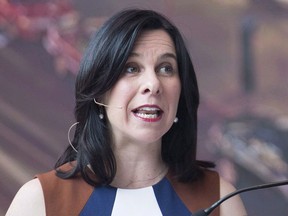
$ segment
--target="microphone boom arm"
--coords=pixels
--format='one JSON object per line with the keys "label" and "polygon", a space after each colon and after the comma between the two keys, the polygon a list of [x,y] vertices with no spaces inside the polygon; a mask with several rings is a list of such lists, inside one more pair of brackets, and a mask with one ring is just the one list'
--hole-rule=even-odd
{"label": "microphone boom arm", "polygon": [[225,201],[230,198],[234,196],[243,192],[247,192],[247,191],[263,189],[273,187],[286,185],[288,184],[288,180],[284,180],[284,181],[259,185],[254,186],[245,188],[238,190],[235,191],[225,196],[216,202],[208,208],[204,210],[201,210],[192,215],[194,216],[207,216],[216,208]]}

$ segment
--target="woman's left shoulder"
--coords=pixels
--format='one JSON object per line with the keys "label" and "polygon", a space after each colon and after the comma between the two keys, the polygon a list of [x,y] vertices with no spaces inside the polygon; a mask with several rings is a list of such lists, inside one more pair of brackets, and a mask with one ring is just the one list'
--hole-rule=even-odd
{"label": "woman's left shoulder", "polygon": [[[224,202],[220,205],[220,215],[223,216],[231,216],[232,214],[235,216],[246,216],[247,214],[245,208],[241,199],[239,195],[235,195],[237,196],[232,197]],[[220,196],[221,198],[235,191],[236,189],[233,185],[221,177],[220,177],[219,181],[220,185]]]}

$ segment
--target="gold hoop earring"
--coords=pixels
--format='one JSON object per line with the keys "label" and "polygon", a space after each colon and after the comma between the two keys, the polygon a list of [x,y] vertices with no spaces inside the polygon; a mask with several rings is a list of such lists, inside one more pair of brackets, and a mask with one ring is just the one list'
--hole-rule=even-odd
{"label": "gold hoop earring", "polygon": [[67,134],[68,138],[68,140],[69,144],[76,153],[78,153],[77,149],[74,147],[71,141],[70,136],[70,132],[72,128],[78,124],[79,124],[79,122],[75,122],[75,123],[71,125],[69,129]]}

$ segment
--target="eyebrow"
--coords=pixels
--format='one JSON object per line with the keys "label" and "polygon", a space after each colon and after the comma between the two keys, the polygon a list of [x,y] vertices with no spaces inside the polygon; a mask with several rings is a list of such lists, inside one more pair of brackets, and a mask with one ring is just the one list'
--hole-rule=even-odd
{"label": "eyebrow", "polygon": [[[164,59],[171,58],[175,60],[176,62],[177,60],[177,58],[175,54],[173,53],[165,53],[161,55],[158,59],[162,60]],[[129,58],[132,57],[139,57],[140,55],[140,54],[133,52],[131,54],[130,52]]]}
{"label": "eyebrow", "polygon": [[165,54],[161,55],[159,59],[164,59],[171,58],[175,60],[176,62],[177,60],[177,58],[175,54],[173,53],[163,53]]}

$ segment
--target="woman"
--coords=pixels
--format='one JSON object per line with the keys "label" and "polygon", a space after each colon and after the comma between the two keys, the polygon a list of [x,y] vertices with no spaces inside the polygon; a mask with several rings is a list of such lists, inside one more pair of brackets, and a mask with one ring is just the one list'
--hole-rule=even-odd
{"label": "woman", "polygon": [[[192,63],[182,38],[177,28],[163,16],[151,10],[124,10],[111,18],[100,28],[92,39],[82,61],[76,83],[76,128],[73,141],[56,164],[54,171],[39,175],[33,180],[24,185],[17,194],[6,215],[58,215],[189,215],[201,208],[206,208],[222,196],[234,190],[232,186],[220,178],[216,172],[209,170],[214,164],[196,160],[197,109],[199,102],[198,87]],[[239,196],[228,201],[211,215],[232,216],[245,215],[245,211]]]}

